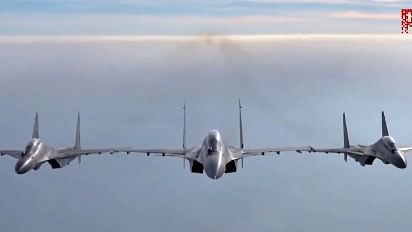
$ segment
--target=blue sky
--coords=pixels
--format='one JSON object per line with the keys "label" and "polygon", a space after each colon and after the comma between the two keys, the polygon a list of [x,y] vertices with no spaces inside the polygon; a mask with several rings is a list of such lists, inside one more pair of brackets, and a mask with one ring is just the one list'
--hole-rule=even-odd
{"label": "blue sky", "polygon": [[171,1],[150,1],[128,0],[109,1],[105,0],[88,0],[84,1],[74,0],[23,0],[19,1],[1,1],[0,6],[0,30],[3,35],[91,35],[131,35],[164,34],[169,35],[213,33],[222,34],[271,34],[316,33],[398,33],[400,29],[400,10],[411,6],[411,1],[370,0],[366,1],[344,0],[325,1],[321,0],[302,1],[298,0],[286,1],[268,0],[246,1],[199,1],[193,0]]}

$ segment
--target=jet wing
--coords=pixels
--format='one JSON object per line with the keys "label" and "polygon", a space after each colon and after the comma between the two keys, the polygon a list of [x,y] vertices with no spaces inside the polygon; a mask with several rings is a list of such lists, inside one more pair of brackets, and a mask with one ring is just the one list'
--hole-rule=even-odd
{"label": "jet wing", "polygon": [[106,148],[108,149],[67,149],[59,150],[58,154],[54,157],[50,157],[50,158],[55,159],[70,158],[79,156],[84,155],[98,154],[107,153],[114,153],[118,151],[118,149],[110,148]]}
{"label": "jet wing", "polygon": [[194,151],[193,147],[192,149],[120,149],[115,152],[126,152],[127,154],[132,153],[140,153],[150,155],[150,154],[154,154],[160,156],[164,156],[177,157],[185,159],[191,159],[187,154],[192,152]]}
{"label": "jet wing", "polygon": [[270,148],[266,148],[246,149],[236,149],[232,150],[233,158],[238,159],[247,157],[252,156],[261,155],[265,155],[265,153],[276,153],[280,154],[280,152],[293,151],[300,153],[304,152],[312,152],[312,148],[309,146],[302,146],[300,147],[286,147]]}
{"label": "jet wing", "polygon": [[362,156],[366,156],[362,153],[357,151],[355,151],[350,148],[323,148],[321,149],[313,148],[313,146],[311,151],[314,152],[327,153],[325,154],[331,153],[342,154],[346,153],[351,155]]}
{"label": "jet wing", "polygon": [[[358,162],[363,166],[368,165],[372,165],[373,161],[377,158],[376,157],[367,155],[357,150],[355,150],[352,148],[331,148],[319,149],[313,148],[312,152],[319,152],[328,154],[329,153],[342,154],[346,154]],[[346,160],[347,159],[345,155],[345,162]]]}
{"label": "jet wing", "polygon": [[399,148],[399,152],[400,151],[404,154],[408,152],[412,151],[412,147],[401,147],[403,148]]}
{"label": "jet wing", "polygon": [[1,156],[6,155],[8,155],[12,157],[17,159],[21,158],[21,157],[24,153],[24,151],[18,150],[0,150],[0,154]]}

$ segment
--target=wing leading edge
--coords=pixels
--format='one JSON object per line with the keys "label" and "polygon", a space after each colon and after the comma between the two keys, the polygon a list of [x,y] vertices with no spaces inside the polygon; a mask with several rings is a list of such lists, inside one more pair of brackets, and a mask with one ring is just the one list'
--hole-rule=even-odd
{"label": "wing leading edge", "polygon": [[275,153],[280,154],[281,152],[285,152],[292,151],[300,153],[305,152],[312,152],[313,148],[309,146],[299,146],[297,147],[288,147],[268,148],[264,148],[246,149],[248,148],[243,149],[239,149],[235,148],[231,150],[233,158],[235,159],[239,159],[247,157],[260,155],[264,155],[267,153]]}
{"label": "wing leading edge", "polygon": [[403,148],[399,148],[399,152],[400,151],[404,154],[408,153],[408,152],[412,151],[412,147],[401,147]]}
{"label": "wing leading edge", "polygon": [[20,150],[0,150],[0,154],[1,156],[6,155],[8,155],[12,157],[17,159],[21,158],[24,153],[24,151]]}
{"label": "wing leading edge", "polygon": [[195,151],[195,147],[190,149],[121,149],[114,151],[117,152],[124,152],[127,154],[134,153],[138,153],[145,154],[148,156],[152,154],[160,156],[163,156],[176,157],[184,159],[192,159],[188,154],[192,153]]}
{"label": "wing leading edge", "polygon": [[50,159],[60,159],[67,158],[78,157],[82,155],[100,154],[105,153],[110,153],[112,154],[119,151],[121,149],[115,148],[108,148],[106,149],[67,149],[59,150],[58,155],[57,155],[54,157],[50,157]]}

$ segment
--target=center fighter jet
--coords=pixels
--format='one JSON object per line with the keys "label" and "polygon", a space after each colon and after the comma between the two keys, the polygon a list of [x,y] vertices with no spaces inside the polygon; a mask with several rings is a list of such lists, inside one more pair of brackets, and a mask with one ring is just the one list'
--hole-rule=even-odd
{"label": "center fighter jet", "polygon": [[343,124],[344,148],[332,148],[322,149],[312,148],[312,152],[336,153],[340,154],[344,154],[344,159],[346,162],[348,156],[352,158],[363,166],[368,165],[372,165],[373,161],[377,159],[381,160],[384,164],[391,164],[396,167],[402,169],[407,167],[407,161],[404,155],[408,152],[412,150],[412,147],[397,147],[394,139],[390,136],[388,132],[387,125],[384,113],[382,110],[382,137],[373,144],[368,146],[366,145],[350,145],[349,142],[348,132],[346,123],[345,112],[343,115]]}
{"label": "center fighter jet", "polygon": [[79,165],[81,161],[81,155],[98,154],[109,152],[112,153],[116,150],[111,148],[107,149],[81,149],[80,142],[80,114],[78,114],[75,142],[74,148],[72,147],[61,149],[55,149],[45,144],[39,137],[39,124],[38,113],[36,113],[31,141],[26,146],[25,150],[0,150],[0,155],[8,155],[18,159],[18,160],[15,166],[15,172],[18,174],[23,174],[32,169],[36,170],[40,168],[43,163],[49,163],[53,169],[61,168],[67,165],[76,158],[78,158]]}
{"label": "center fighter jet", "polygon": [[152,153],[163,156],[169,156],[181,158],[183,159],[184,166],[187,159],[190,165],[190,171],[193,173],[203,173],[204,171],[209,178],[216,179],[222,177],[224,173],[233,173],[237,171],[238,167],[238,161],[241,160],[241,164],[243,168],[243,159],[247,157],[259,155],[264,155],[267,153],[278,153],[288,151],[295,151],[300,153],[303,151],[311,151],[311,147],[287,147],[250,149],[244,148],[243,138],[242,117],[242,107],[239,99],[239,121],[240,143],[239,147],[228,146],[224,143],[220,132],[216,130],[209,131],[203,141],[201,147],[196,147],[186,148],[185,142],[186,138],[186,105],[183,106],[184,113],[183,132],[183,144],[182,149],[124,149],[118,150],[118,152],[135,153],[146,153],[148,157]]}

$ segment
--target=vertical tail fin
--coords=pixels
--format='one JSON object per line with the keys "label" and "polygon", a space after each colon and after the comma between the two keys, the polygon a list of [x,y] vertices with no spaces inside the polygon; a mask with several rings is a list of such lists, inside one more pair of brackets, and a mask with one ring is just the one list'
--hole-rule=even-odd
{"label": "vertical tail fin", "polygon": [[385,115],[383,110],[382,113],[382,137],[385,136],[389,136],[387,125]]}
{"label": "vertical tail fin", "polygon": [[[344,143],[344,148],[349,148],[350,146],[348,133],[346,121],[345,113],[343,113],[343,127]],[[347,155],[345,152],[344,157],[344,159],[347,163]]]}
{"label": "vertical tail fin", "polygon": [[240,98],[238,103],[239,109],[239,128],[240,144],[240,148],[244,148],[243,136],[243,132],[242,115],[242,108],[240,100]]}
{"label": "vertical tail fin", "polygon": [[[184,115],[183,116],[183,131],[182,144],[182,148],[185,149],[186,147],[186,119],[186,105],[184,100],[183,111]],[[183,159],[183,166],[185,170],[185,165],[186,161],[187,160]]]}
{"label": "vertical tail fin", "polygon": [[77,122],[76,132],[75,139],[75,143],[74,148],[77,149],[81,149],[80,134],[80,114],[78,111]]}
{"label": "vertical tail fin", "polygon": [[32,134],[32,138],[34,138],[38,139],[39,137],[39,125],[38,112],[36,112],[35,116],[35,120]]}
{"label": "vertical tail fin", "polygon": [[[239,134],[240,144],[239,144],[241,149],[245,148],[244,147],[243,136],[243,132],[242,115],[242,106],[239,98],[238,102],[239,112]],[[241,165],[243,169],[243,158],[241,158]]]}
{"label": "vertical tail fin", "polygon": [[183,119],[183,130],[182,145],[183,149],[185,149],[186,145],[185,146],[186,140],[186,105],[184,101],[183,110],[183,114],[184,112]]}
{"label": "vertical tail fin", "polygon": [[[80,112],[78,112],[77,120],[76,133],[75,138],[75,142],[74,149],[79,150],[77,149],[81,149],[80,136]],[[78,163],[81,164],[81,155],[77,156],[78,160]]]}

